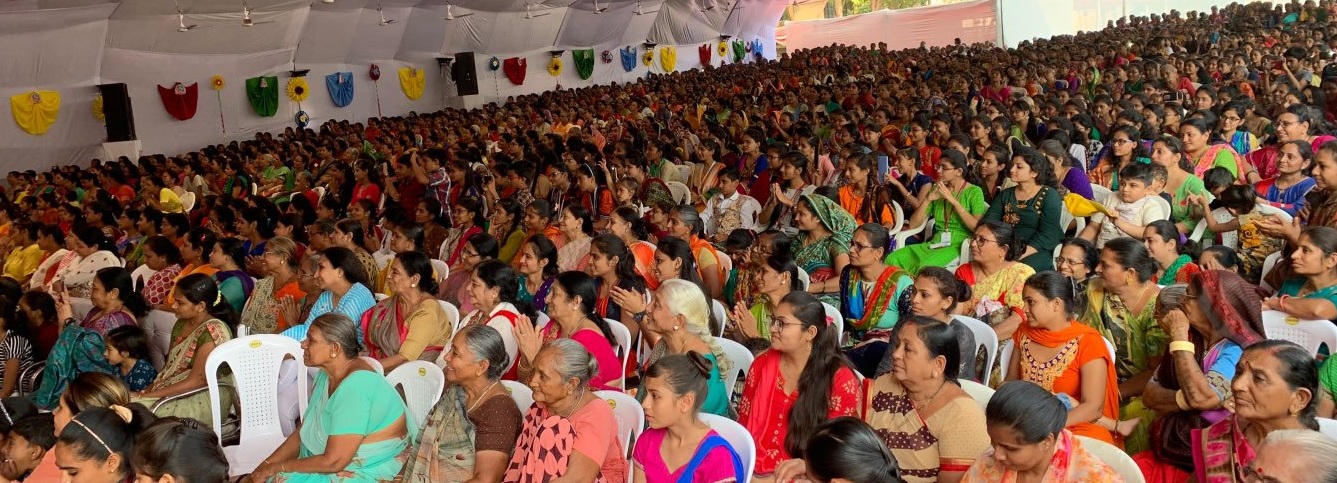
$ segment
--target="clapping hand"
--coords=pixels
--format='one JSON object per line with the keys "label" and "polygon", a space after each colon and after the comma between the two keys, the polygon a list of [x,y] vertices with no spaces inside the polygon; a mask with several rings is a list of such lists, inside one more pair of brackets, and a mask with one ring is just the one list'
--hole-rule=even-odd
{"label": "clapping hand", "polygon": [[532,321],[526,315],[519,315],[515,321],[515,328],[517,344],[521,354],[527,361],[533,361],[542,347],[542,338],[541,334]]}

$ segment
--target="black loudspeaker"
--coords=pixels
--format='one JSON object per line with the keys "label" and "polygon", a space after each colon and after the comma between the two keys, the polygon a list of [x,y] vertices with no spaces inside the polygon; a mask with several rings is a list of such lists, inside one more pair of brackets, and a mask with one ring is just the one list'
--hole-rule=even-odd
{"label": "black loudspeaker", "polygon": [[458,96],[475,95],[481,94],[478,86],[477,69],[474,52],[463,52],[455,54],[451,75],[457,87],[457,92]]}
{"label": "black loudspeaker", "polygon": [[126,84],[122,83],[97,85],[103,98],[103,111],[105,115],[105,122],[108,142],[114,142],[129,141],[137,139],[131,101]]}

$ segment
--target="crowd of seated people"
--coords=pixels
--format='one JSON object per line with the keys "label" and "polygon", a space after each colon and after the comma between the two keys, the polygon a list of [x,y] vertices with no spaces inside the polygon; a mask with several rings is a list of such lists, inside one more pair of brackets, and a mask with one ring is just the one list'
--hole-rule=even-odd
{"label": "crowd of seated people", "polygon": [[[1106,482],[1136,471],[1150,482],[1315,481],[1284,459],[1295,454],[1330,476],[1319,422],[1337,415],[1337,366],[1326,349],[1268,332],[1275,322],[1337,331],[1337,73],[1333,0],[1128,17],[1097,31],[1024,42],[1014,50],[979,44],[902,50],[833,46],[785,54],[780,59],[508,99],[503,105],[325,124],[192,151],[9,174],[0,207],[0,450],[0,477],[10,481],[231,481],[574,481]],[[299,344],[315,381],[305,413],[298,413],[290,376],[279,381],[284,441],[247,475],[234,475],[213,431],[206,364],[213,353],[246,334],[279,334]],[[433,362],[443,370],[447,388],[421,422],[380,373]],[[639,400],[646,427],[632,441],[619,437],[624,424],[606,390]],[[736,421],[755,443],[755,455],[731,443],[721,418]],[[527,385],[534,403],[515,403]]]}

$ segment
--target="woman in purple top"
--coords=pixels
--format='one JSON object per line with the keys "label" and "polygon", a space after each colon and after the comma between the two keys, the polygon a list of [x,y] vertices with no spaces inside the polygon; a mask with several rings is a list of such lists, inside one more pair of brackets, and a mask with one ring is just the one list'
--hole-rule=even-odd
{"label": "woman in purple top", "polygon": [[1053,164],[1056,177],[1060,180],[1062,188],[1068,192],[1075,193],[1091,201],[1094,196],[1089,177],[1083,170],[1075,167],[1076,162],[1061,141],[1054,139],[1049,139],[1040,143],[1039,148],[1044,157]]}

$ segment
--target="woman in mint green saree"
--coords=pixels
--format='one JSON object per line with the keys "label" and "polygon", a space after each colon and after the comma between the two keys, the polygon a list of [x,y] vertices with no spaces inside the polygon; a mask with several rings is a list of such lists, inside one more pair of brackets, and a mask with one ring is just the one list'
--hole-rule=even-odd
{"label": "woman in mint green saree", "polygon": [[251,474],[247,481],[254,483],[269,482],[362,482],[371,483],[394,479],[403,468],[410,440],[417,430],[397,392],[387,381],[358,358],[357,329],[351,320],[342,314],[330,313],[316,318],[312,323],[306,340],[302,341],[304,361],[308,367],[319,367],[310,401],[300,427]]}

